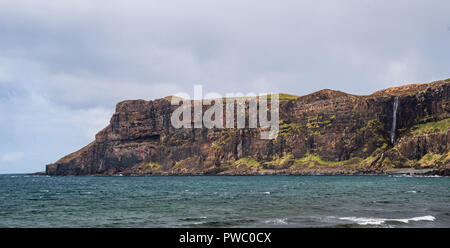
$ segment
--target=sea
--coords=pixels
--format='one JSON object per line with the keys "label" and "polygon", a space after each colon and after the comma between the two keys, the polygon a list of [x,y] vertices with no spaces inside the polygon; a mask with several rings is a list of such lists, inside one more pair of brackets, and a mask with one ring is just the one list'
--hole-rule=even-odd
{"label": "sea", "polygon": [[450,227],[450,178],[438,177],[412,177],[403,175],[343,176],[131,176],[96,177],[92,176],[65,177],[9,175],[0,175],[0,228],[27,227],[39,228],[74,227],[127,228],[166,227],[170,228],[189,227],[198,228],[221,227],[258,227],[279,228],[296,227],[317,228],[321,227],[342,228],[396,228],[419,227],[423,228]]}

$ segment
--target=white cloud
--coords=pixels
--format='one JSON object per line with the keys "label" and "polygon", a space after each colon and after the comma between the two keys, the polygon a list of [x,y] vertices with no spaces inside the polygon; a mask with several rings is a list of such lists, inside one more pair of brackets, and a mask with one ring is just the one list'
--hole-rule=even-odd
{"label": "white cloud", "polygon": [[104,128],[109,124],[109,120],[113,113],[110,109],[98,108],[93,108],[91,109],[76,110],[72,112],[69,112],[68,117],[71,123],[75,126],[80,128],[87,139],[94,140],[97,133]]}
{"label": "white cloud", "polygon": [[0,162],[10,162],[20,160],[23,156],[24,155],[20,152],[12,152],[14,153],[10,153],[2,154],[0,157]]}
{"label": "white cloud", "polygon": [[[425,58],[421,56],[415,52],[409,52],[402,57],[396,60],[388,61],[384,64],[385,70],[380,76],[380,81],[385,82],[385,87],[390,87],[394,85],[401,85],[409,83],[421,83],[417,81],[413,81],[419,78],[424,77],[426,75],[421,75],[426,67],[428,63]],[[432,81],[431,77],[426,81],[422,81],[425,82]]]}

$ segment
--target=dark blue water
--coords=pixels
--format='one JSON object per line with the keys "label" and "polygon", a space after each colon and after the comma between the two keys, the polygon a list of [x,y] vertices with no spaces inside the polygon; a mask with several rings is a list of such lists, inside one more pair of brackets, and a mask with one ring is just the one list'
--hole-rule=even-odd
{"label": "dark blue water", "polygon": [[30,177],[22,175],[0,175],[0,227],[450,227],[450,178],[428,178],[397,176],[199,176],[195,177],[181,176],[131,177]]}

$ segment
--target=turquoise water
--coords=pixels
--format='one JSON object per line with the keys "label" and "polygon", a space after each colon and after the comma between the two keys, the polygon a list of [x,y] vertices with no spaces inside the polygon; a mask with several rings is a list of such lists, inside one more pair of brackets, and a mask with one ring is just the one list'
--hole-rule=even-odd
{"label": "turquoise water", "polygon": [[22,175],[0,175],[0,227],[450,227],[450,178],[436,178],[393,176],[166,176],[142,177],[30,177]]}

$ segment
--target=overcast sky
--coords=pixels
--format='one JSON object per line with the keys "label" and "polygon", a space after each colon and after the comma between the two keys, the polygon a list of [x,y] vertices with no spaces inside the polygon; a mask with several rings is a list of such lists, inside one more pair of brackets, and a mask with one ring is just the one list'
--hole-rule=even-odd
{"label": "overcast sky", "polygon": [[126,99],[154,99],[181,92],[193,94],[193,84],[202,84],[205,92],[231,93],[236,92],[281,92],[303,95],[325,88],[329,88],[356,94],[369,94],[377,90],[407,83],[427,82],[450,77],[450,1],[378,0],[332,1],[228,0],[224,1],[170,0],[152,1],[76,0],[72,1],[42,0],[0,0],[0,173],[17,173],[43,171],[46,164],[54,162],[62,156],[79,149],[93,140],[95,133],[107,125],[117,102]]}

